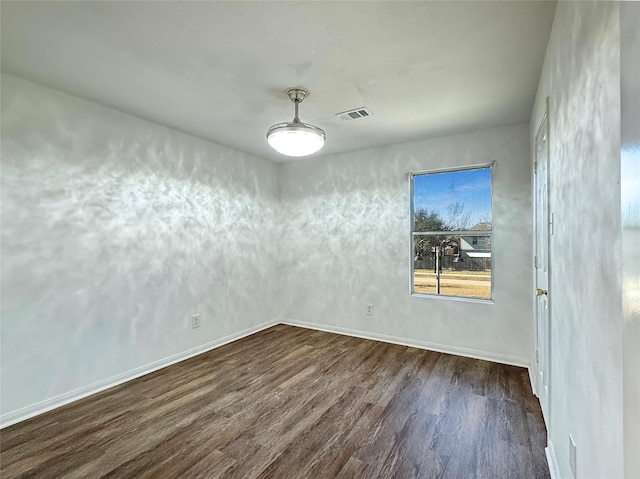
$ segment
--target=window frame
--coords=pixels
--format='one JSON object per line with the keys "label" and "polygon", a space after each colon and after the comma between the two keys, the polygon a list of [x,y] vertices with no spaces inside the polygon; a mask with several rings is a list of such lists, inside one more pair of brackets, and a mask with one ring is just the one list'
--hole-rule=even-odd
{"label": "window frame", "polygon": [[[454,167],[449,167],[434,169],[409,172],[408,177],[409,181],[410,211],[409,234],[409,247],[410,275],[409,294],[413,297],[489,304],[495,304],[494,287],[494,268],[495,264],[493,228],[494,218],[494,175],[496,164],[495,160],[494,162]],[[491,273],[490,298],[478,298],[466,296],[445,295],[434,293],[423,293],[415,291],[415,283],[414,238],[417,236],[433,236],[442,235],[444,232],[414,232],[414,213],[415,209],[414,200],[414,177],[423,175],[481,169],[489,167],[491,174],[491,221],[492,227],[491,231],[452,231],[450,236],[460,236],[491,237]]]}

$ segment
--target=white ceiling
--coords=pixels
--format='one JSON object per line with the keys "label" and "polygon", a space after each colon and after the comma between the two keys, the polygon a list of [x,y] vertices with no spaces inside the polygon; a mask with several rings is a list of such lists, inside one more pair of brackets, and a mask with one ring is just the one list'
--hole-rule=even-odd
{"label": "white ceiling", "polygon": [[[269,125],[293,119],[293,106],[285,93],[290,86],[302,86],[311,92],[300,108],[300,119],[326,129],[327,143],[321,154],[351,151],[448,133],[529,120],[556,2],[539,1],[343,2],[60,2],[1,2],[2,70],[213,141],[264,158],[279,161],[288,160],[268,147],[265,136]],[[334,113],[364,106],[369,108],[375,116],[349,122],[341,121]]]}

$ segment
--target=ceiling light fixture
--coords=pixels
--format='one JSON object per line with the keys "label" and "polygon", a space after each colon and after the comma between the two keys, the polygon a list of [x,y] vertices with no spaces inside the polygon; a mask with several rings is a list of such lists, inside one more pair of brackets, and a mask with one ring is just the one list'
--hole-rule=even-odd
{"label": "ceiling light fixture", "polygon": [[306,90],[297,88],[293,88],[286,91],[289,97],[295,106],[295,116],[292,122],[282,123],[277,124],[270,127],[267,133],[267,139],[270,146],[283,155],[294,157],[301,157],[310,155],[317,152],[324,146],[325,138],[325,132],[321,129],[315,126],[300,122],[298,115],[298,106],[308,94]]}

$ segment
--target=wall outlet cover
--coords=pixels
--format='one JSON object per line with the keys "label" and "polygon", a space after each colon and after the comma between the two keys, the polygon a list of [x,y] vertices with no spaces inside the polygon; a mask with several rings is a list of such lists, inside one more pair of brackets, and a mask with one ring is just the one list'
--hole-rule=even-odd
{"label": "wall outlet cover", "polygon": [[191,325],[192,323],[192,329],[199,328],[200,326],[200,319],[199,314],[194,314],[196,315],[192,315],[191,321],[192,319]]}

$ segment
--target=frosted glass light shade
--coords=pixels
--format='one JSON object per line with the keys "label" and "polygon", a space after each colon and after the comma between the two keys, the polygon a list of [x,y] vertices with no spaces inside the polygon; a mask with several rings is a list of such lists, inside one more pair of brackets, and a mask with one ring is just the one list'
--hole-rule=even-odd
{"label": "frosted glass light shade", "polygon": [[267,133],[267,137],[269,145],[278,152],[284,155],[294,157],[301,157],[310,155],[317,152],[324,146],[325,138],[325,132],[321,129],[312,125],[299,122],[297,123],[282,123],[271,127]]}

